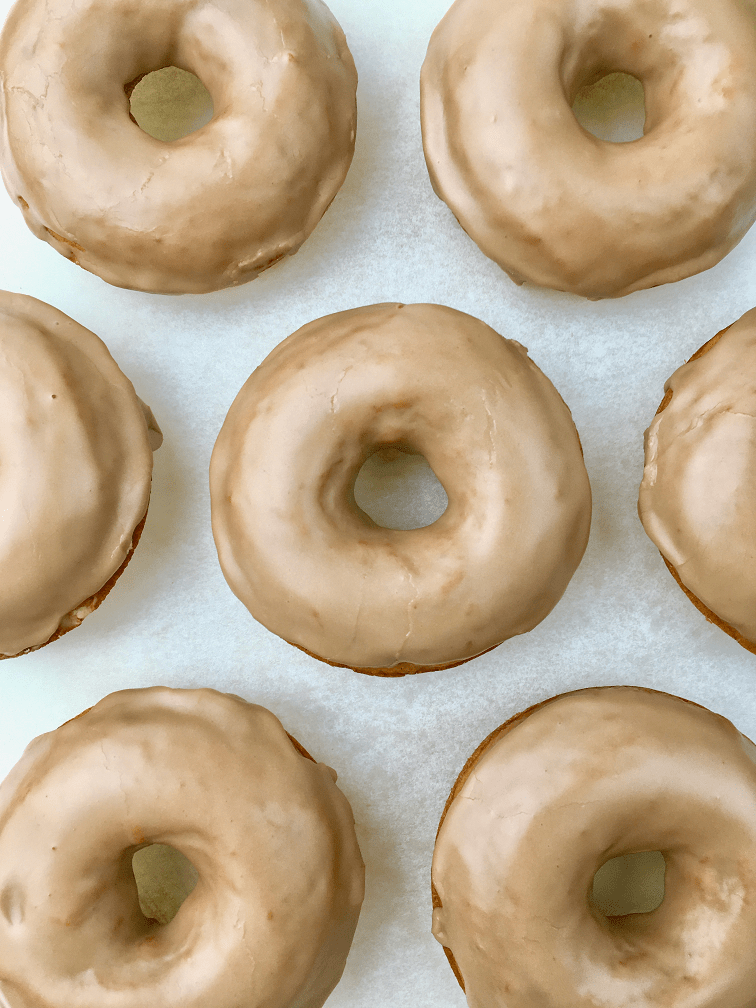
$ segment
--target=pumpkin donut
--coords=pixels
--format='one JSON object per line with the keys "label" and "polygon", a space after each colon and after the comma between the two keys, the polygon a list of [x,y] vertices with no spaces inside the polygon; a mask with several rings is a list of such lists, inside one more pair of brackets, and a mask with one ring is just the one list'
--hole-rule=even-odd
{"label": "pumpkin donut", "polygon": [[0,659],[31,652],[78,626],[104,599],[127,564],[141,535],[150,495],[153,452],[163,439],[150,410],[142,403],[100,339],[54,307],[24,295],[0,292],[0,398],[3,420],[0,465]]}
{"label": "pumpkin donut", "polygon": [[[0,788],[0,1004],[20,1008],[320,1008],[341,976],[360,910],[364,873],[351,812],[331,769],[311,758],[268,710],[215,691],[154,688],[116,692],[60,728],[34,740]],[[169,845],[183,854],[197,871],[198,881],[169,924],[144,917],[131,864],[134,853],[153,844]]]}
{"label": "pumpkin donut", "polygon": [[[375,675],[400,675],[456,666],[537,625],[560,599],[584,552],[590,524],[590,491],[577,433],[566,404],[519,343],[505,339],[474,317],[440,305],[382,304],[338,313],[310,323],[281,343],[254,372],[234,401],[215,445],[210,470],[213,529],[220,562],[229,585],[258,621],[286,640],[328,663]],[[355,503],[353,486],[366,458],[391,445],[423,454],[448,494],[448,508],[432,525],[408,531],[380,527]]]}
{"label": "pumpkin donut", "polygon": [[756,654],[756,521],[753,503],[756,496],[756,324],[756,308],[704,344],[665,384],[665,396],[645,437],[645,464],[637,508],[645,531],[659,549],[666,564],[686,595],[703,614],[747,649]]}
{"label": "pumpkin donut", "polygon": [[[18,0],[0,37],[0,123],[4,138],[0,158],[4,183],[32,231],[69,259],[117,286],[158,293],[201,293],[244,283],[300,247],[335,197],[354,153],[356,72],[341,29],[321,0],[143,0]],[[212,95],[215,115],[207,125],[180,140],[165,143],[143,132],[130,116],[128,95],[141,77],[169,65],[196,74]]]}
{"label": "pumpkin donut", "polygon": [[[424,148],[432,185],[482,251],[519,283],[526,281],[595,299],[618,296],[684,278],[713,266],[739,242],[756,217],[756,24],[747,0],[506,0],[456,0],[432,36],[421,76],[421,109]],[[644,86],[646,109],[644,137],[627,144],[598,140],[579,125],[570,107],[580,89],[613,72],[623,72],[639,79]]]}
{"label": "pumpkin donut", "polygon": [[[634,687],[603,687],[568,693],[532,707],[495,730],[468,760],[449,797],[439,828],[433,859],[433,933],[445,949],[471,1008],[615,1008],[744,1008],[753,1004],[756,970],[756,747],[723,717],[672,695]],[[594,875],[609,859],[642,851],[660,851],[666,864],[663,903],[652,911],[607,917],[591,899]]]}

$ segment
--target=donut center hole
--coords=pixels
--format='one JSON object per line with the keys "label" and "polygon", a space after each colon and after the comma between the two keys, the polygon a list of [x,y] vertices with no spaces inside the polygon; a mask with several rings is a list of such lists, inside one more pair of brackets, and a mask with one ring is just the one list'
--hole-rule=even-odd
{"label": "donut center hole", "polygon": [[164,844],[153,844],[135,852],[132,859],[132,868],[136,884],[140,909],[145,918],[167,925],[175,917],[182,904],[192,891],[198,880],[198,872],[192,863],[179,850]]}
{"label": "donut center hole", "polygon": [[430,526],[444,513],[448,505],[448,499],[443,487],[423,455],[407,447],[385,446],[372,453],[358,472],[354,487],[354,497],[359,507],[380,527],[396,530],[410,530]]}
{"label": "donut center hole", "polygon": [[141,129],[156,139],[166,142],[178,140],[196,131],[209,122],[213,115],[213,103],[211,95],[200,80],[193,74],[172,65],[147,74],[134,85],[126,85],[131,115]]}
{"label": "donut center hole", "polygon": [[578,92],[572,106],[576,119],[585,130],[601,140],[618,143],[633,141],[643,137],[646,114],[643,84],[636,77],[623,73],[610,73],[593,84],[582,87]]}
{"label": "donut center hole", "polygon": [[606,917],[614,917],[652,912],[658,908],[664,900],[665,890],[665,861],[661,851],[644,851],[616,857],[608,861],[595,873],[590,900],[593,907]]}

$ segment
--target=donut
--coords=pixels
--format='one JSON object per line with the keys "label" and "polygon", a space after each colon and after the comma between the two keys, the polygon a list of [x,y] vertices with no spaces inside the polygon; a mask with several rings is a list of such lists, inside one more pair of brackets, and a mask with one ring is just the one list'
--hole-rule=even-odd
{"label": "donut", "polygon": [[670,572],[699,611],[750,651],[756,654],[756,519],[753,502],[756,497],[756,350],[756,308],[703,345],[665,384],[665,394],[654,421],[645,433],[645,464],[637,508],[646,533],[658,548]]}
{"label": "donut", "polygon": [[[584,552],[590,525],[590,490],[577,432],[564,401],[521,346],[468,315],[440,305],[380,304],[337,313],[308,324],[277,346],[246,382],[230,409],[213,451],[210,476],[213,530],[221,566],[229,586],[257,620],[274,633],[327,663],[371,674],[394,676],[456,666],[537,625],[560,599]],[[423,455],[447,492],[449,506],[433,524],[409,531],[379,527],[355,502],[353,486],[365,459],[388,447],[407,449]]]}
{"label": "donut", "polygon": [[[207,689],[185,690],[154,687],[113,693],[74,720],[34,740],[0,788],[0,1003],[16,1008],[314,1008],[322,1006],[343,971],[362,900],[364,871],[350,809],[329,767],[315,761],[285,732],[275,715],[240,698]],[[170,845],[195,867],[199,879],[171,922],[163,925],[141,913],[132,863],[134,853],[153,844]]]}
{"label": "donut", "polygon": [[[756,217],[756,25],[750,3],[739,0],[457,0],[432,34],[421,76],[421,112],[424,149],[432,186],[480,249],[518,283],[525,281],[594,299],[618,296],[681,279],[712,267],[739,242]],[[629,74],[643,83],[647,111],[643,138],[619,145],[597,139],[579,125],[570,107],[580,89],[615,71]]]}
{"label": "donut", "polygon": [[[433,934],[442,943],[471,1008],[531,1008],[538,1006],[665,1008],[743,1008],[754,1003],[756,970],[756,747],[727,720],[696,704],[660,692],[634,687],[606,687],[579,690],[538,704],[496,729],[468,760],[451,793],[440,823],[433,858]],[[590,897],[595,872],[610,859],[641,851],[660,851],[665,861],[663,903],[651,912],[606,917]]]}
{"label": "donut", "polygon": [[[33,233],[69,259],[115,286],[157,293],[203,293],[247,282],[301,246],[334,198],[345,177],[353,153],[356,117],[356,71],[342,31],[321,0],[213,0],[198,4],[182,0],[145,0],[137,5],[124,0],[18,0],[0,38],[0,124],[4,136],[0,164],[5,185]],[[144,75],[169,65],[194,74],[209,89],[215,113],[209,124],[181,139],[166,143],[145,133],[130,116],[129,94]]]}
{"label": "donut", "polygon": [[50,305],[24,295],[0,292],[0,398],[4,428],[0,449],[0,659],[34,651],[77,626],[102,602],[131,558],[144,526],[150,491],[153,451],[163,439],[152,415],[98,337]]}

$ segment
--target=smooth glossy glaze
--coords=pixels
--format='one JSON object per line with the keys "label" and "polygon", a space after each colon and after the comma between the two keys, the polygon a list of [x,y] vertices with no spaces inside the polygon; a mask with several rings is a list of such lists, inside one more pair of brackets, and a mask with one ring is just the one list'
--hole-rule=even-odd
{"label": "smooth glossy glaze", "polygon": [[645,436],[645,467],[639,495],[639,512],[644,528],[689,593],[739,636],[745,645],[756,646],[756,398],[756,308],[721,333],[671,376],[665,385],[665,401]]}
{"label": "smooth glossy glaze", "polygon": [[[746,0],[491,0],[457,0],[434,32],[422,72],[422,122],[426,160],[434,188],[479,247],[520,284],[523,280],[593,298],[615,297],[689,276],[713,266],[741,239],[756,217],[756,20]],[[630,143],[615,144],[596,139],[579,125],[570,107],[581,87],[619,70],[643,82],[646,107],[645,136]]]}
{"label": "smooth glossy glaze", "polygon": [[[281,343],[254,372],[233,403],[214,449],[210,472],[214,535],[226,580],[257,620],[278,635],[326,661],[377,674],[401,674],[464,661],[539,623],[560,599],[584,552],[590,523],[590,490],[577,434],[568,407],[519,343],[503,338],[479,320],[444,306],[385,304],[345,311],[310,323]],[[434,524],[406,532],[379,527],[355,504],[354,480],[367,457],[386,445],[400,445],[423,454],[448,494],[448,508]]]}
{"label": "smooth glossy glaze", "polygon": [[4,430],[0,444],[0,657],[9,657],[33,649],[79,624],[100,602],[130,555],[148,507],[153,453],[163,439],[149,409],[142,403],[100,339],[57,309],[27,296],[0,291],[0,396]]}
{"label": "smooth glossy glaze", "polygon": [[[157,687],[114,693],[76,719],[33,741],[0,789],[0,1003],[17,1008],[320,1008],[342,973],[362,901],[364,873],[350,809],[330,768],[307,757],[268,710],[213,690],[179,690]],[[170,845],[183,853],[198,871],[199,880],[170,923],[161,925],[141,914],[131,862],[134,851],[154,843]]]}
{"label": "smooth glossy glaze", "polygon": [[[632,687],[605,687],[566,694],[533,707],[496,730],[469,760],[449,799],[439,830],[433,859],[434,935],[447,950],[472,1008],[723,1008],[744,1008],[753,1004],[756,973],[756,747],[722,716],[668,694]],[[664,901],[654,912],[606,918],[589,900],[594,874],[606,861],[626,853],[660,850],[666,862]]]}
{"label": "smooth glossy glaze", "polygon": [[[354,150],[356,72],[342,30],[321,0],[211,0],[145,0],[136,5],[123,0],[18,0],[0,39],[0,124],[3,140],[0,157],[5,185],[32,231],[68,258],[114,285],[159,293],[200,293],[243,283],[300,247],[322,216],[344,180]],[[127,91],[142,75],[170,65],[194,73],[210,91],[215,106],[212,122],[184,138],[167,144],[148,135],[130,118]]]}

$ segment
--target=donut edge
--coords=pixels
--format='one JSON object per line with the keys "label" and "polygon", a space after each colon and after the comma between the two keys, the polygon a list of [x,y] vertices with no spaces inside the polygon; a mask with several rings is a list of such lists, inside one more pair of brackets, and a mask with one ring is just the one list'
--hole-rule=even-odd
{"label": "donut edge", "polygon": [[[625,684],[618,684],[614,686],[585,687],[556,695],[539,702],[515,714],[492,731],[477,747],[465,762],[454,783],[445,803],[439,822],[434,841],[434,853],[440,831],[450,807],[486,750],[503,735],[541,708],[572,694],[598,689],[630,689],[645,693],[670,697],[706,711],[711,714],[715,713],[703,705],[689,699],[647,687]],[[451,949],[441,945],[451,968],[463,992],[465,988],[463,977]],[[443,905],[431,878],[432,909],[441,908]]]}
{"label": "donut edge", "polygon": [[[660,550],[659,552],[666,567],[680,588],[694,606],[706,619],[736,641],[739,645],[752,654],[756,654],[756,643],[747,639],[736,629],[724,621],[685,586],[677,570]],[[735,323],[731,324],[721,330],[701,346],[685,363],[690,363],[705,355],[725,334]],[[655,415],[659,415],[669,404],[673,395],[672,389],[667,389]]]}
{"label": "donut edge", "polygon": [[[58,627],[48,639],[40,644],[29,647],[13,655],[6,655],[0,654],[0,660],[17,658],[35,651],[46,646],[82,624],[83,620],[98,608],[107,596],[130,562],[140,539],[147,519],[147,510],[132,532],[131,544],[124,560],[120,566],[99,590],[81,602],[61,618]],[[82,617],[78,616],[77,612],[85,606],[88,610]]]}
{"label": "donut edge", "polygon": [[332,667],[350,669],[355,672],[370,676],[388,678],[396,678],[428,672],[446,670],[462,665],[491,651],[500,646],[500,642],[475,655],[462,659],[435,665],[417,665],[407,662],[401,662],[391,667],[365,667],[353,666],[329,660],[289,640],[282,638],[289,644],[311,657]]}

